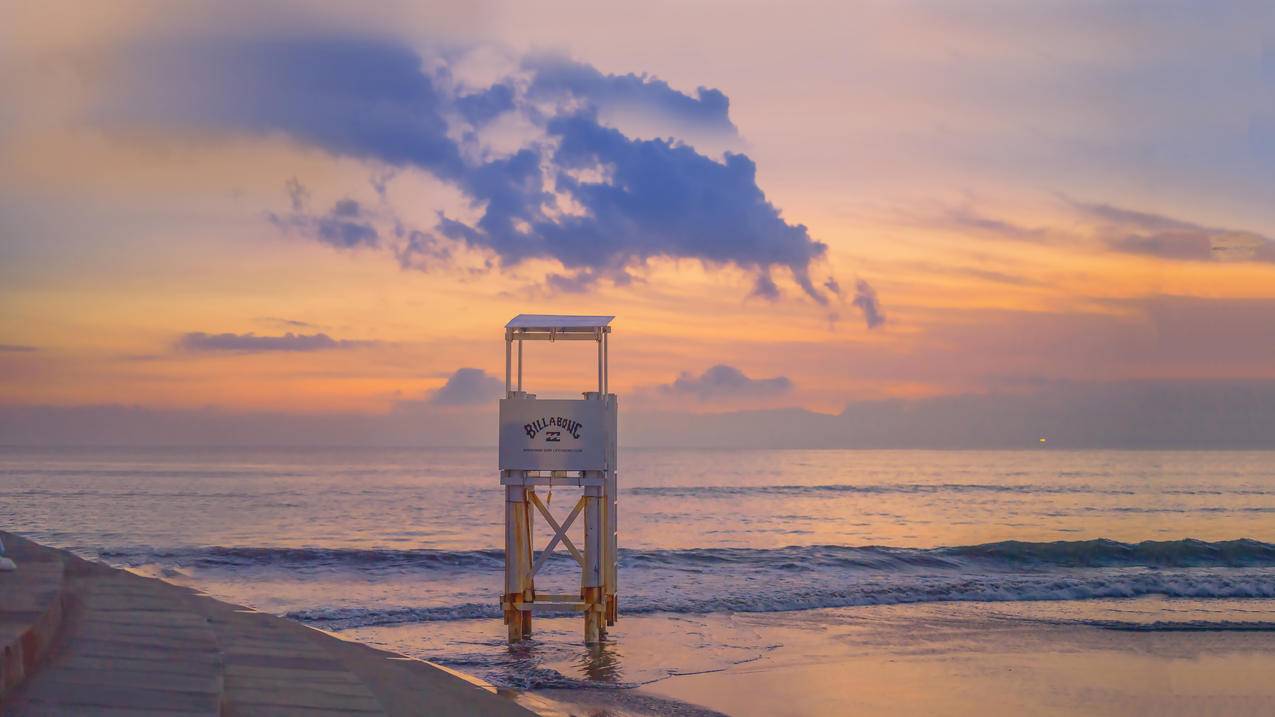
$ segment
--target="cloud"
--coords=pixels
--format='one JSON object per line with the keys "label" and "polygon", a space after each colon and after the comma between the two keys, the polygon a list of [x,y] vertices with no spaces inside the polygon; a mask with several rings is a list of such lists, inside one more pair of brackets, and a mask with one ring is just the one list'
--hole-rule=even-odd
{"label": "cloud", "polygon": [[458,146],[448,135],[448,125],[443,115],[447,101],[424,70],[422,57],[407,45],[386,39],[334,34],[315,36],[294,34],[276,37],[240,37],[214,36],[168,44],[157,41],[129,47],[117,66],[110,98],[97,117],[103,125],[266,135],[278,133],[338,155],[373,159],[395,166],[418,166],[445,178],[459,177],[464,167]]}
{"label": "cloud", "polygon": [[1039,240],[1045,236],[1045,231],[1041,228],[1026,227],[1001,219],[985,215],[969,207],[953,207],[946,210],[941,218],[943,223],[957,228],[970,230],[977,233],[1018,240]]}
{"label": "cloud", "polygon": [[405,228],[400,225],[396,229],[396,234],[400,240],[394,249],[396,258],[402,269],[413,269],[425,271],[450,262],[452,255],[451,247],[431,234],[418,230]]}
{"label": "cloud", "polygon": [[585,103],[589,108],[604,110],[612,109],[655,114],[678,125],[734,135],[737,131],[729,116],[729,98],[719,90],[700,86],[693,97],[674,89],[666,82],[647,75],[626,74],[622,75],[603,74],[592,66],[557,55],[541,55],[524,59],[524,67],[533,71],[533,78],[527,94],[534,99],[572,99]]}
{"label": "cloud", "polygon": [[684,413],[634,414],[625,419],[630,443],[659,446],[805,448],[1041,449],[1039,437],[1048,437],[1047,448],[1088,449],[1275,449],[1275,380],[1062,382],[1026,392],[972,393],[913,399],[851,401],[838,416],[797,409],[782,409],[693,415]]}
{"label": "cloud", "polygon": [[[626,446],[764,448],[949,448],[1040,449],[1039,436],[1049,437],[1048,448],[1275,449],[1275,380],[1255,380],[1066,382],[1029,392],[966,394],[907,400],[854,401],[836,416],[797,409],[709,413],[632,411],[624,414]],[[130,406],[44,406],[0,405],[0,436],[13,445],[254,445],[493,446],[496,437],[492,420],[459,421],[445,408],[417,402],[381,415],[361,413],[232,413],[215,410],[168,410]]]}
{"label": "cloud", "polygon": [[258,317],[256,320],[265,324],[290,328],[297,328],[310,329],[319,328],[316,324],[304,321],[280,317],[266,316],[264,317]]}
{"label": "cloud", "polygon": [[500,115],[511,111],[515,108],[514,97],[514,90],[510,84],[496,84],[484,90],[459,97],[456,101],[456,108],[467,121],[476,127],[482,127]]}
{"label": "cloud", "polygon": [[[803,290],[820,304],[826,302],[826,293],[815,287],[809,275],[812,264],[824,256],[827,246],[812,239],[803,225],[789,225],[756,184],[754,163],[744,155],[727,153],[722,163],[669,140],[635,140],[600,124],[593,114],[578,114],[551,119],[546,130],[559,143],[551,158],[557,168],[554,189],[583,210],[577,214],[554,214],[549,211],[550,194],[540,180],[540,158],[528,149],[480,168],[469,181],[470,193],[491,197],[482,217],[474,226],[444,217],[439,230],[449,238],[496,252],[507,266],[532,258],[554,258],[572,273],[555,281],[560,285],[582,288],[603,277],[625,284],[629,279],[628,270],[654,258],[697,259],[708,264],[732,264],[756,274],[760,287],[773,288],[768,275],[773,267],[785,267]],[[759,293],[771,299],[778,294],[777,288]]]}
{"label": "cloud", "polygon": [[293,180],[287,185],[292,199],[293,212],[287,215],[267,214],[269,221],[285,233],[295,233],[339,249],[350,249],[363,246],[374,247],[380,243],[380,235],[372,222],[372,218],[358,201],[349,198],[339,199],[325,215],[313,215],[306,212],[304,195],[299,195],[296,190],[305,191],[301,185]]}
{"label": "cloud", "polygon": [[1275,262],[1275,240],[1254,231],[1220,228],[1163,215],[1096,202],[1085,202],[1063,197],[1064,206],[1080,220],[1068,226],[1027,227],[981,213],[969,207],[950,208],[929,214],[902,213],[904,219],[928,226],[965,231],[970,236],[982,236],[1054,244],[1065,242],[1078,246],[1090,246],[1094,243],[1106,250],[1181,261],[1248,261]]}
{"label": "cloud", "polygon": [[444,385],[432,393],[428,400],[429,404],[448,406],[466,406],[492,403],[504,394],[505,386],[503,381],[478,368],[459,368],[449,377]]}
{"label": "cloud", "polygon": [[191,332],[183,335],[177,342],[177,347],[185,351],[207,353],[224,352],[233,353],[288,352],[308,352],[339,349],[361,348],[373,345],[377,342],[334,339],[324,333],[308,334],[298,334],[289,332],[279,336],[259,336],[252,333],[240,334],[229,333],[213,334],[201,332]]}
{"label": "cloud", "polygon": [[671,383],[660,386],[659,391],[668,395],[691,397],[702,402],[733,398],[757,398],[770,397],[788,392],[792,387],[792,381],[784,375],[768,378],[751,378],[735,367],[718,363],[697,376],[684,371]]}
{"label": "cloud", "polygon": [[304,210],[308,204],[310,196],[308,189],[295,177],[291,177],[285,184],[290,201],[291,207],[294,212],[300,212]]}
{"label": "cloud", "polygon": [[855,296],[851,303],[859,309],[862,314],[868,329],[874,329],[886,323],[886,318],[880,306],[875,289],[865,280],[859,279],[856,283]]}
{"label": "cloud", "polygon": [[[396,227],[391,249],[405,268],[430,268],[451,259],[439,244],[445,240],[484,252],[505,268],[533,259],[552,259],[567,269],[549,284],[583,290],[602,279],[624,285],[652,259],[694,259],[713,266],[732,265],[754,275],[754,294],[773,299],[781,295],[771,273],[781,269],[814,301],[826,304],[828,293],[810,278],[814,265],[825,259],[827,245],[813,239],[804,225],[787,222],[757,184],[755,163],[744,154],[726,153],[719,161],[673,139],[634,139],[603,123],[598,110],[613,106],[644,109],[677,125],[733,132],[726,95],[702,87],[691,97],[648,75],[605,75],[583,63],[552,57],[529,58],[522,71],[531,78],[508,77],[475,92],[454,83],[447,54],[423,54],[399,42],[382,38],[328,35],[322,37],[208,38],[179,45],[150,44],[133,47],[119,65],[96,119],[107,128],[143,128],[225,135],[284,136],[298,143],[372,163],[423,170],[463,191],[478,217],[440,216],[435,227]],[[307,213],[308,193],[295,179],[288,184],[291,213],[267,215],[278,228],[340,248],[384,245],[380,221],[353,199],[342,199],[323,215]],[[503,154],[481,144],[474,133],[449,125],[449,118],[462,118],[476,128],[509,110],[518,111],[542,134]],[[550,110],[542,106],[547,97],[558,100]]]}
{"label": "cloud", "polygon": [[39,351],[37,347],[27,345],[7,344],[0,344],[0,352],[22,353]]}
{"label": "cloud", "polygon": [[1263,235],[1249,231],[1210,227],[1162,215],[1133,210],[1100,203],[1088,203],[1071,201],[1071,206],[1082,215],[1096,222],[1095,232],[1098,238],[1106,247],[1119,252],[1144,255],[1174,260],[1195,261],[1252,261],[1275,262],[1275,242]]}

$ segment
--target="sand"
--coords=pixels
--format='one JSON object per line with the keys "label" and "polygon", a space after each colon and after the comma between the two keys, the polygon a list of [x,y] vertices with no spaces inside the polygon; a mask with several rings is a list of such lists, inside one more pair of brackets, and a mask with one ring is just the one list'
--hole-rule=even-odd
{"label": "sand", "polygon": [[772,617],[735,619],[763,623],[767,635],[783,642],[758,660],[714,672],[668,678],[642,688],[643,693],[692,703],[733,715],[872,715],[905,714],[952,715],[1021,714],[1046,715],[1275,715],[1275,625],[1269,622],[1206,626],[1190,619],[1152,625],[1121,625],[1119,630],[1062,621],[1024,619],[1034,608],[1047,613],[1045,606],[1016,606],[1008,616],[993,604],[950,604],[828,610],[793,617],[789,626],[776,625]]}

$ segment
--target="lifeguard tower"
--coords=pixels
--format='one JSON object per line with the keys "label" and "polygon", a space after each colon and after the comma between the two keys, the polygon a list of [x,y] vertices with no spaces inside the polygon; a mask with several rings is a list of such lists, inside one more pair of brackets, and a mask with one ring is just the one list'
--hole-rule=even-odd
{"label": "lifeguard tower", "polygon": [[[532,613],[539,610],[577,610],[585,613],[585,643],[598,643],[617,618],[617,398],[608,392],[608,342],[613,316],[523,315],[514,318],[505,326],[506,396],[500,403],[499,466],[505,493],[505,586],[502,606],[510,644],[532,635]],[[597,385],[595,391],[584,391],[581,399],[540,399],[523,389],[523,344],[527,341],[595,341],[597,346]],[[581,567],[579,594],[537,593],[534,580],[560,542]],[[581,494],[564,520],[559,523],[535,489],[542,487],[581,487]],[[534,516],[538,512],[554,533],[538,556],[533,549]],[[569,529],[583,514],[583,550],[568,537]]]}

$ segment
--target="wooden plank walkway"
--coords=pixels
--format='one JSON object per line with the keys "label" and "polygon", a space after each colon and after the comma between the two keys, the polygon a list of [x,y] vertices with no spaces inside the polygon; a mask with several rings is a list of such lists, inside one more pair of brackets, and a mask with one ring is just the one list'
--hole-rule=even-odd
{"label": "wooden plank walkway", "polygon": [[122,573],[114,575],[70,576],[71,598],[77,602],[66,618],[67,635],[46,665],[28,679],[14,712],[18,715],[62,715],[151,712],[179,715],[220,715],[223,690],[223,661],[218,642],[206,619],[195,612],[188,597],[173,587]]}
{"label": "wooden plank walkway", "polygon": [[430,664],[339,639],[291,621],[224,603],[185,588],[100,565],[0,533],[8,548],[20,544],[18,572],[26,575],[0,584],[0,637],[14,632],[44,614],[27,606],[57,604],[61,610],[61,626],[48,642],[45,659],[27,666],[18,685],[0,693],[0,714],[9,717],[43,717],[47,715],[87,715],[273,717],[321,717],[327,715],[460,715],[524,717],[553,710],[548,704],[522,694],[517,701]]}
{"label": "wooden plank walkway", "polygon": [[50,649],[60,627],[63,615],[61,598],[63,587],[63,567],[61,561],[46,553],[28,549],[24,543],[10,540],[6,547],[9,556],[20,561],[20,570],[0,573],[0,695],[23,681]]}

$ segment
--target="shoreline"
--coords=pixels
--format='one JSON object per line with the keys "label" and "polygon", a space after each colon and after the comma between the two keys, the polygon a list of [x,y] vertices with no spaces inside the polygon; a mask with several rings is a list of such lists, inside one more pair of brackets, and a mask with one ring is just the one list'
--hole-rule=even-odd
{"label": "shoreline", "polygon": [[[1267,599],[1118,598],[1080,601],[968,602],[881,605],[774,613],[727,613],[693,616],[649,615],[626,620],[611,647],[617,657],[677,649],[672,636],[692,628],[736,646],[746,635],[762,644],[758,657],[696,671],[676,672],[633,688],[496,688],[469,674],[410,655],[411,650],[364,636],[350,638],[212,598],[197,590],[100,564],[0,532],[22,569],[35,567],[32,555],[54,556],[66,566],[65,634],[115,643],[119,658],[191,679],[199,674],[200,658],[181,652],[196,629],[162,606],[166,600],[185,601],[202,620],[224,658],[221,682],[203,690],[231,695],[206,714],[264,715],[260,700],[298,699],[309,709],[327,703],[351,714],[630,715],[740,715],[917,712],[968,716],[995,710],[1065,715],[1120,714],[1268,714],[1275,710],[1275,686],[1261,677],[1275,670],[1275,601]],[[42,661],[29,684],[0,697],[0,712],[22,715],[43,713],[18,698],[38,697],[47,667],[85,665],[88,658],[63,644]],[[101,608],[102,596],[135,602],[136,619],[85,616],[86,609]],[[187,660],[185,667],[150,660],[136,641]],[[137,697],[126,690],[95,706],[114,707]],[[577,632],[574,619],[555,626],[551,617],[542,629]],[[191,691],[170,684],[158,689],[189,699]],[[685,643],[680,654],[700,661],[707,657]],[[144,681],[129,685],[125,673],[125,688],[146,691],[156,687]],[[84,698],[84,673],[70,681]],[[289,696],[289,687],[300,685],[302,693]]]}
{"label": "shoreline", "polygon": [[[66,550],[48,547],[0,530],[0,538],[18,565],[17,571],[0,574],[0,621],[17,637],[6,643],[5,679],[0,696],[0,711],[7,715],[102,712],[145,709],[195,714],[248,715],[298,710],[337,710],[352,714],[410,715],[414,714],[524,716],[561,714],[561,710],[542,697],[494,687],[475,677],[433,663],[357,643],[287,619],[217,600],[195,590],[86,560]],[[31,587],[38,566],[56,579]],[[36,638],[28,627],[42,626]]]}

